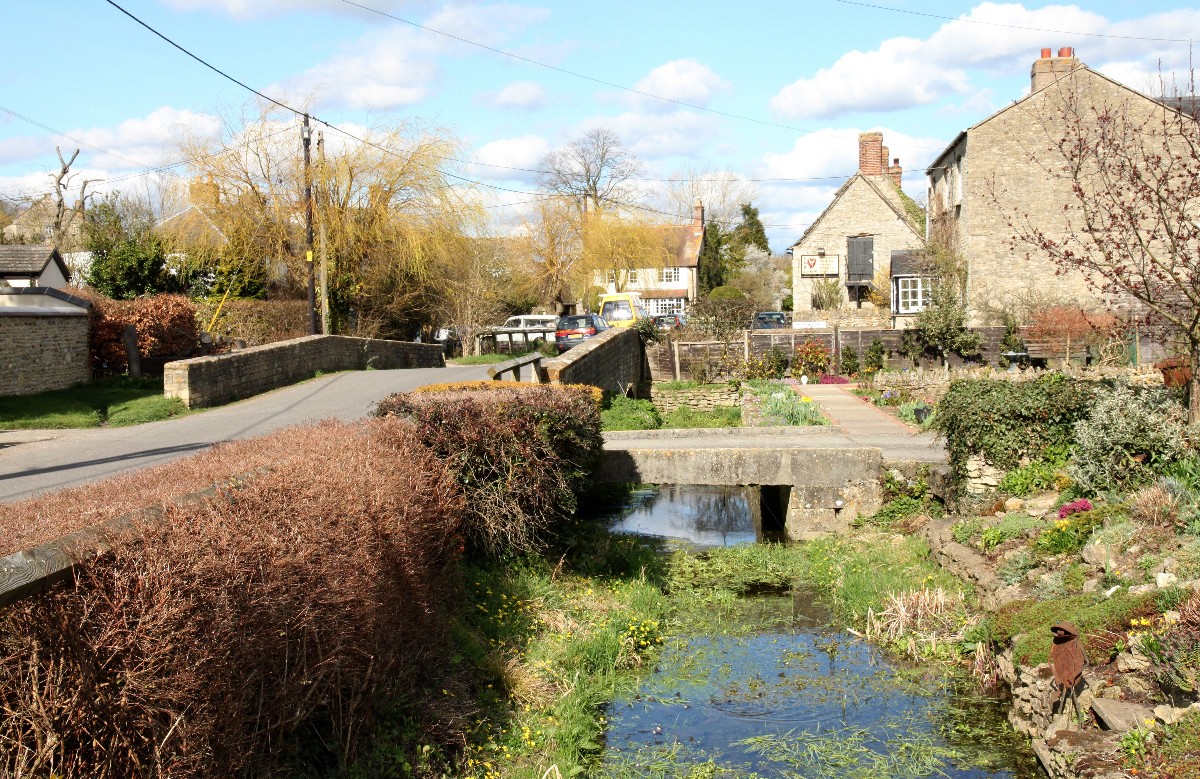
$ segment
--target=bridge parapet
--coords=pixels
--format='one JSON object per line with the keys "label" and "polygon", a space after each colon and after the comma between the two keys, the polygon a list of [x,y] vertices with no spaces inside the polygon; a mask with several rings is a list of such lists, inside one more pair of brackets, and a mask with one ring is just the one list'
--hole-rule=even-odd
{"label": "bridge parapet", "polygon": [[884,467],[881,449],[868,447],[757,447],[730,448],[656,448],[630,449],[608,448],[596,477],[598,481],[622,483],[731,485],[753,485],[787,488],[785,528],[790,539],[800,540],[846,531],[857,514],[873,514],[882,504],[881,475]]}
{"label": "bridge parapet", "polygon": [[627,394],[636,389],[643,376],[645,361],[644,352],[639,334],[631,328],[610,328],[572,348],[558,357],[544,362],[543,366],[551,383],[592,385],[608,392]]}

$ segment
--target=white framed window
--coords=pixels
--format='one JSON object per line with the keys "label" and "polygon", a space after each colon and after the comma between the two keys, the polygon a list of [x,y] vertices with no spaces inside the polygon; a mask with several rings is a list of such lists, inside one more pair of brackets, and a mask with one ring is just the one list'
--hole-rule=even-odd
{"label": "white framed window", "polygon": [[649,307],[649,311],[652,315],[671,314],[679,314],[684,312],[686,305],[686,298],[655,298],[646,301]]}
{"label": "white framed window", "polygon": [[[661,282],[666,283],[676,283],[680,282],[680,278],[681,272],[679,267],[667,267],[660,270],[660,274]],[[662,312],[665,313],[680,313],[675,311]]]}
{"label": "white framed window", "polygon": [[931,280],[927,278],[913,276],[895,277],[894,281],[895,287],[894,291],[895,311],[899,314],[912,314],[922,312],[930,303],[932,291]]}
{"label": "white framed window", "polygon": [[617,281],[617,272],[614,270],[608,270],[605,277],[607,285],[616,285]]}
{"label": "white framed window", "polygon": [[636,269],[631,269],[627,271],[627,280],[629,284],[633,285],[639,283],[639,271]]}

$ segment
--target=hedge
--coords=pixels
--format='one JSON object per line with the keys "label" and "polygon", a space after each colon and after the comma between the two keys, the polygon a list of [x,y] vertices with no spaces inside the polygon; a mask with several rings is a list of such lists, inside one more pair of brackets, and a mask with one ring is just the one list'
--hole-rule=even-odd
{"label": "hedge", "polygon": [[73,582],[61,583],[0,613],[0,775],[122,779],[133,776],[214,777],[285,775],[299,750],[325,752],[323,760],[344,763],[359,752],[377,710],[401,692],[411,695],[444,674],[447,614],[456,589],[447,577],[461,543],[455,531],[462,495],[438,458],[421,444],[413,427],[393,419],[292,429],[249,443],[275,463],[273,469],[206,503],[169,507],[168,522],[137,526],[122,534],[114,551],[81,568]]}
{"label": "hedge", "polygon": [[1065,449],[1072,444],[1075,423],[1086,416],[1098,390],[1098,383],[1071,379],[1059,374],[1049,374],[1032,381],[1020,382],[986,379],[952,381],[944,398],[939,402],[933,426],[946,442],[951,465],[958,479],[965,479],[966,461],[973,454],[980,454],[997,467],[1007,470],[1017,467],[1023,458],[1035,459],[1051,447]]}
{"label": "hedge", "polygon": [[467,496],[464,536],[473,554],[496,555],[539,549],[558,523],[575,509],[577,497],[598,461],[602,445],[597,390],[590,387],[485,382],[465,389],[450,385],[440,390],[393,395],[378,403],[376,415],[398,415],[416,422],[423,442],[444,459]]}

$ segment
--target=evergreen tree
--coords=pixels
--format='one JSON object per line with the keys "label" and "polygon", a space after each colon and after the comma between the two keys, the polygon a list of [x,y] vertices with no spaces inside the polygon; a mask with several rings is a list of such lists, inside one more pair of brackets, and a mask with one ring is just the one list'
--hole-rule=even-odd
{"label": "evergreen tree", "polygon": [[124,299],[171,290],[171,281],[165,272],[166,254],[162,243],[153,232],[153,217],[144,205],[113,194],[87,212],[84,224],[85,248],[92,253],[92,261],[88,276],[89,285],[111,298]]}
{"label": "evergreen tree", "polygon": [[743,247],[754,246],[769,254],[770,250],[764,227],[759,217],[759,210],[748,203],[741,206],[742,221],[734,231],[734,241]]}
{"label": "evergreen tree", "polygon": [[713,289],[724,285],[727,277],[726,256],[730,235],[722,229],[719,223],[714,220],[709,222],[705,230],[703,243],[698,263],[698,271],[700,290],[701,294],[706,294]]}

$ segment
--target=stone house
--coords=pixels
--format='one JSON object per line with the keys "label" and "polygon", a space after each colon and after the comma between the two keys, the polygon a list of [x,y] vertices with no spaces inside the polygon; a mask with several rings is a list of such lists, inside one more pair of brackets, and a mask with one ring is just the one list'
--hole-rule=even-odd
{"label": "stone house", "polygon": [[704,208],[700,199],[696,198],[693,205],[693,219],[687,225],[667,225],[654,228],[660,235],[664,246],[666,261],[662,267],[607,271],[603,277],[597,274],[593,283],[609,292],[637,292],[650,315],[684,313],[698,295],[698,267],[705,234]]}
{"label": "stone house", "polygon": [[0,245],[0,287],[24,288],[31,287],[62,288],[70,282],[71,274],[61,253],[54,246],[43,244],[39,245]]}
{"label": "stone house", "polygon": [[[48,243],[54,240],[54,225],[56,220],[57,204],[53,197],[47,194],[32,203],[29,208],[15,218],[3,231],[5,241],[12,243]],[[66,208],[63,218],[63,242],[62,251],[73,251],[81,247],[83,242],[84,205],[80,202],[73,208]]]}
{"label": "stone house", "polygon": [[[892,257],[918,248],[924,244],[924,216],[919,206],[900,190],[902,169],[897,158],[888,165],[889,149],[883,145],[883,133],[871,132],[859,135],[859,170],[838,189],[832,201],[788,251],[792,258],[793,317],[795,321],[826,321],[876,327],[904,327],[906,320],[918,313],[928,300],[928,282],[920,276],[913,263],[904,263],[900,277],[893,274]],[[894,301],[889,308],[881,305],[886,301]]]}
{"label": "stone house", "polygon": [[1060,272],[1049,258],[1014,240],[1017,224],[1035,227],[1054,239],[1068,234],[1069,207],[1076,202],[1069,180],[1054,174],[1064,168],[1063,158],[1053,147],[1065,132],[1064,109],[1077,110],[1085,122],[1101,108],[1119,109],[1141,115],[1173,109],[1085,66],[1070,48],[1061,48],[1055,57],[1047,48],[1032,65],[1030,93],[960,133],[928,168],[928,230],[931,238],[952,246],[965,263],[969,325],[995,324],[1000,312],[1024,313],[1049,305],[1067,305],[1075,308],[1120,307],[1125,303],[1097,293],[1080,272]]}

